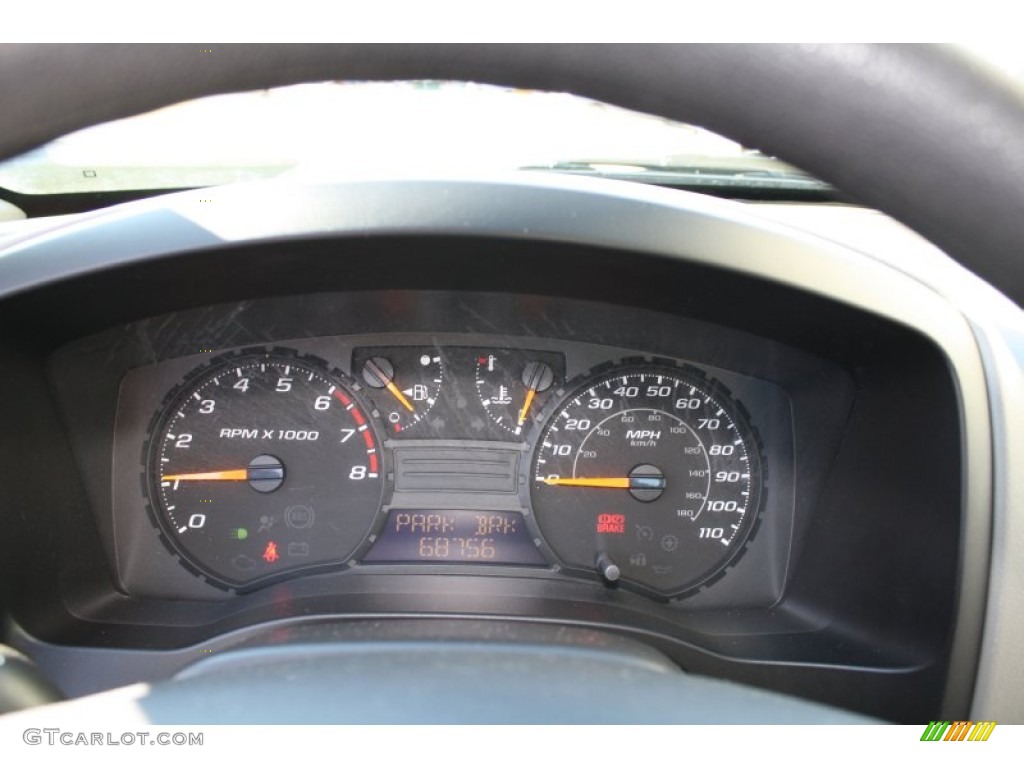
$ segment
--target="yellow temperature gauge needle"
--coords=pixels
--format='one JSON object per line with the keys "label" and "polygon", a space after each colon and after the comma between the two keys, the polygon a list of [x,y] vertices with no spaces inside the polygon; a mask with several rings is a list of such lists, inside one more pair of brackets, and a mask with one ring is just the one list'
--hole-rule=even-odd
{"label": "yellow temperature gauge needle", "polygon": [[236,469],[232,470],[165,475],[161,477],[161,481],[244,481],[248,479],[248,469]]}
{"label": "yellow temperature gauge needle", "polygon": [[537,391],[535,388],[530,388],[527,393],[524,404],[518,415],[518,425],[522,426],[525,422],[529,410]]}
{"label": "yellow temperature gauge needle", "polygon": [[388,381],[386,385],[387,390],[408,410],[415,413],[415,409],[402,392],[398,388],[393,381]]}

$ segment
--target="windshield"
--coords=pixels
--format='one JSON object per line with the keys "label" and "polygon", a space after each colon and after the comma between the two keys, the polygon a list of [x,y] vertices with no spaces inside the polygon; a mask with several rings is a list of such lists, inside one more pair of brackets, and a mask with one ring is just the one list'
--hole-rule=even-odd
{"label": "windshield", "polygon": [[203,98],[73,133],[36,150],[0,164],[0,187],[17,193],[36,195],[187,188],[261,179],[284,174],[334,178],[361,175],[405,175],[424,172],[456,173],[520,169],[545,170],[682,183],[802,189],[827,187],[787,165],[702,129],[626,110],[567,94],[520,90],[457,82],[420,81],[412,82],[325,82]]}

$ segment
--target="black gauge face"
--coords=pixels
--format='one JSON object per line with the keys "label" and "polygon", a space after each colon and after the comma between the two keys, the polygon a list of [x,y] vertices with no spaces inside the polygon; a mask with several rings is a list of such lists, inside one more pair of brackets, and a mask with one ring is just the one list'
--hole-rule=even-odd
{"label": "black gauge face", "polygon": [[424,419],[429,414],[437,399],[444,379],[444,364],[439,351],[431,347],[389,347],[385,348],[360,348],[355,350],[353,357],[353,372],[366,387],[367,395],[386,423],[387,432],[394,436],[409,430]]}
{"label": "black gauge face", "polygon": [[558,354],[517,350],[491,350],[477,354],[475,371],[475,382],[479,400],[492,422],[511,435],[520,436],[529,430],[536,414],[543,408],[549,396],[561,383],[558,372],[561,368]]}
{"label": "black gauge face", "polygon": [[739,407],[719,385],[692,371],[648,366],[623,368],[589,380],[560,403],[543,431],[534,457],[531,499],[536,521],[547,544],[569,570],[603,574],[671,597],[699,587],[724,570],[743,549],[758,514],[762,488],[761,462],[756,440]]}
{"label": "black gauge face", "polygon": [[206,369],[170,395],[150,437],[148,487],[152,512],[173,549],[194,568],[220,586],[246,586],[283,573],[347,562],[369,533],[379,509],[383,482],[382,458],[370,419],[353,394],[354,387],[313,360],[277,354],[244,355]]}

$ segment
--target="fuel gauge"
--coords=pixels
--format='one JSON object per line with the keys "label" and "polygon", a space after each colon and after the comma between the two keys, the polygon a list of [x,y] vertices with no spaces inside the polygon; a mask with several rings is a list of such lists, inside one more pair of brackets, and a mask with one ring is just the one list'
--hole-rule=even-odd
{"label": "fuel gauge", "polygon": [[395,347],[391,348],[359,348],[354,352],[353,370],[369,388],[367,393],[386,422],[388,431],[398,433],[407,430],[422,420],[434,406],[444,378],[444,367],[440,353],[436,348],[416,347]]}
{"label": "fuel gauge", "polygon": [[492,350],[477,355],[475,381],[480,402],[492,421],[507,432],[518,436],[526,431],[533,415],[537,413],[547,398],[548,393],[564,380],[564,364],[560,354],[525,350]]}

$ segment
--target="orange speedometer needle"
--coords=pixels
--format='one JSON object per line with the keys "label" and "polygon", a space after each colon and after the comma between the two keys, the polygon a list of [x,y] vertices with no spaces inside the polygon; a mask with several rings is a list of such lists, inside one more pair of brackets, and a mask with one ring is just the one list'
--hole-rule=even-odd
{"label": "orange speedometer needle", "polygon": [[544,478],[543,482],[548,485],[559,486],[618,489],[643,490],[657,490],[666,488],[666,482],[664,477],[651,475],[638,475],[630,477],[600,477],[578,478]]}
{"label": "orange speedometer needle", "polygon": [[530,388],[527,393],[524,404],[518,416],[518,425],[522,426],[525,422],[528,412],[537,391],[535,388]]}
{"label": "orange speedometer needle", "polygon": [[168,475],[162,475],[161,481],[244,481],[248,479],[248,469],[235,469],[220,471],[188,473]]}
{"label": "orange speedometer needle", "polygon": [[412,413],[415,409],[405,396],[398,388],[393,380],[387,382],[386,387],[389,392],[408,410]]}
{"label": "orange speedometer needle", "polygon": [[549,485],[563,486],[626,489],[630,488],[631,478],[627,477],[592,477],[590,478],[547,478],[543,481]]}

